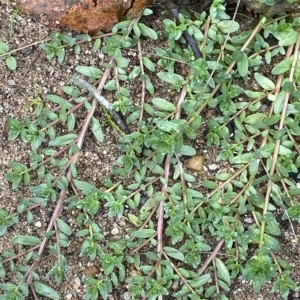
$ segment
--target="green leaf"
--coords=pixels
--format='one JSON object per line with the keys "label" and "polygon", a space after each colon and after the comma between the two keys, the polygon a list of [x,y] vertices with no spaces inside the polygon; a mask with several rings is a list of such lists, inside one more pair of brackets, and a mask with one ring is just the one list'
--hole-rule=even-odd
{"label": "green leaf", "polygon": [[131,232],[131,236],[133,237],[140,238],[149,238],[153,236],[156,232],[156,230],[152,229],[142,229],[140,230]]}
{"label": "green leaf", "polygon": [[89,193],[92,190],[98,190],[95,186],[86,182],[75,179],[72,180],[75,186],[82,191],[85,195]]}
{"label": "green leaf", "polygon": [[278,241],[278,240],[267,234],[264,234],[264,244],[272,250],[275,251],[279,251],[280,249],[280,245]]}
{"label": "green leaf", "polygon": [[101,126],[98,120],[94,117],[92,117],[91,128],[94,135],[99,142],[103,142],[104,141],[104,137]]}
{"label": "green leaf", "polygon": [[160,98],[154,98],[153,100],[152,98],[152,103],[157,107],[163,110],[167,111],[172,112],[176,110],[176,106],[172,103],[171,103],[168,101],[164,99]]}
{"label": "green leaf", "polygon": [[247,90],[245,90],[245,94],[249,97],[253,99],[257,99],[265,95],[265,93],[263,92],[258,92]]}
{"label": "green leaf", "polygon": [[144,66],[149,70],[153,72],[155,71],[155,66],[152,62],[148,57],[143,56],[142,59]]}
{"label": "green leaf", "polygon": [[248,58],[246,54],[244,53],[243,52],[242,60],[237,62],[237,69],[241,77],[245,77],[248,73],[248,68],[249,66],[248,62]]}
{"label": "green leaf", "polygon": [[105,283],[106,282],[102,282],[99,286],[98,288],[103,299],[107,299],[108,295],[108,292],[107,287]]}
{"label": "green leaf", "polygon": [[139,28],[137,23],[134,23],[133,25],[133,29],[134,33],[138,39],[139,37],[140,39],[141,33],[140,28]]}
{"label": "green leaf", "polygon": [[219,186],[218,185],[216,182],[207,180],[205,180],[200,183],[205,187],[209,188],[210,189],[215,189]]}
{"label": "green leaf", "polygon": [[6,274],[6,272],[4,268],[2,263],[0,263],[0,278],[3,279],[5,278]]}
{"label": "green leaf", "polygon": [[290,58],[283,60],[274,67],[271,72],[272,75],[277,75],[282,74],[290,70],[292,63],[292,59]]}
{"label": "green leaf", "polygon": [[58,104],[61,108],[70,109],[72,108],[72,104],[71,104],[66,100],[63,98],[57,95],[53,94],[48,94],[46,97],[46,99],[54,103]]}
{"label": "green leaf", "polygon": [[183,82],[184,80],[182,76],[178,74],[167,72],[158,72],[157,75],[161,80],[166,82],[170,84],[176,84],[178,82]]}
{"label": "green leaf", "polygon": [[258,164],[256,159],[252,158],[251,157],[250,162],[249,172],[251,176],[255,176],[258,172]]}
{"label": "green leaf", "polygon": [[115,59],[117,63],[118,67],[123,68],[124,68],[128,67],[130,60],[121,56],[117,56],[116,58],[115,56]]}
{"label": "green leaf", "polygon": [[255,72],[257,73],[254,73],[254,76],[258,84],[264,89],[268,91],[271,91],[275,89],[275,84],[268,78],[259,73]]}
{"label": "green leaf", "polygon": [[218,276],[222,279],[228,283],[230,283],[230,275],[228,270],[224,263],[218,258],[216,257],[215,259],[217,271],[218,271]]}
{"label": "green leaf", "polygon": [[130,80],[133,80],[139,75],[141,71],[141,67],[139,66],[135,66],[128,76],[129,81]]}
{"label": "green leaf", "polygon": [[58,59],[58,63],[61,64],[63,63],[65,56],[65,48],[59,48],[58,50],[57,48],[56,54]]}
{"label": "green leaf", "polygon": [[34,281],[33,284],[35,292],[41,295],[51,299],[58,300],[60,299],[60,297],[58,293],[54,290],[48,286],[44,284],[37,281]]}
{"label": "green leaf", "polygon": [[4,54],[8,52],[9,52],[9,45],[6,43],[2,41],[0,41],[0,54]]}
{"label": "green leaf", "polygon": [[12,56],[10,56],[6,58],[6,64],[9,69],[14,71],[15,69],[16,71],[17,66],[17,62],[15,58]]}
{"label": "green leaf", "polygon": [[146,88],[149,93],[152,94],[154,93],[154,87],[152,83],[148,77],[145,79]]}
{"label": "green leaf", "polygon": [[60,218],[56,218],[56,220],[59,230],[63,232],[64,234],[69,236],[70,234],[71,236],[72,231],[71,227],[67,224],[61,219]]}
{"label": "green leaf", "polygon": [[67,124],[68,130],[69,132],[73,130],[75,126],[75,117],[73,113],[69,114],[67,118],[68,118],[67,120]]}
{"label": "green leaf", "polygon": [[147,16],[153,14],[153,11],[151,9],[147,8],[145,8],[143,12],[143,16]]}
{"label": "green leaf", "polygon": [[253,158],[254,154],[252,153],[246,153],[242,154],[238,156],[233,157],[231,161],[233,162],[231,163],[238,164],[242,164],[250,162],[251,158]]}
{"label": "green leaf", "polygon": [[141,226],[142,224],[140,219],[136,216],[132,214],[128,214],[128,217],[132,224],[133,224],[137,227]]}
{"label": "green leaf", "polygon": [[78,137],[77,134],[66,134],[66,135],[58,137],[53,140],[52,139],[49,143],[49,146],[57,146],[59,147],[64,146],[71,143]]}
{"label": "green leaf", "polygon": [[244,119],[244,122],[247,124],[254,124],[260,122],[267,117],[267,114],[265,113],[254,113],[256,114],[252,114],[248,116]]}
{"label": "green leaf", "polygon": [[159,37],[158,36],[156,32],[152,29],[148,27],[142,23],[138,23],[139,28],[142,34],[143,35],[155,40]]}
{"label": "green leaf", "polygon": [[238,30],[239,28],[240,27],[238,22],[231,20],[225,20],[218,22],[216,25],[218,29],[222,32],[226,34],[228,33],[232,33]]}
{"label": "green leaf", "polygon": [[13,243],[24,245],[34,246],[40,244],[41,242],[42,241],[38,238],[33,236],[25,235],[19,235],[9,240]]}
{"label": "green leaf", "polygon": [[76,66],[75,70],[83,75],[90,77],[93,79],[97,79],[102,77],[103,73],[101,69],[94,67],[80,66]]}
{"label": "green leaf", "polygon": [[163,249],[167,255],[183,262],[185,261],[185,258],[183,254],[178,250],[174,248],[170,247],[163,247]]}
{"label": "green leaf", "polygon": [[180,154],[189,156],[193,156],[196,155],[196,151],[195,148],[194,148],[191,146],[187,145],[183,145],[181,148]]}

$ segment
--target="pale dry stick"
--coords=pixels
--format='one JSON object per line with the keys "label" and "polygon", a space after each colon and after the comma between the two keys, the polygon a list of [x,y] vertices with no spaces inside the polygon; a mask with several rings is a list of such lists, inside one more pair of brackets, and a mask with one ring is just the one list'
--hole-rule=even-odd
{"label": "pale dry stick", "polygon": [[199,277],[203,273],[210,263],[216,256],[222,247],[225,241],[225,240],[223,237],[218,243],[214,250],[211,254],[206,260],[198,271],[197,273]]}
{"label": "pale dry stick", "polygon": [[[154,236],[152,236],[145,241],[131,252],[130,251],[130,255],[132,255],[136,253],[147,244],[154,238],[157,236],[157,232],[152,235]],[[156,207],[157,209],[157,206]]]}
{"label": "pale dry stick", "polygon": [[294,142],[294,146],[299,156],[300,156],[300,149],[298,145],[297,144],[297,143],[292,135],[291,136],[290,130],[287,130],[287,133],[290,139]]}
{"label": "pale dry stick", "polygon": [[[275,144],[275,147],[274,152],[272,158],[272,163],[271,168],[269,174],[269,178],[265,200],[263,211],[263,216],[267,213],[268,209],[268,206],[270,198],[271,191],[273,184],[272,178],[275,172],[276,168],[276,163],[279,155],[280,139],[278,139]],[[299,51],[300,43],[300,35],[298,32],[298,36],[295,48],[294,55],[290,72],[289,81],[292,82],[293,80],[294,73]],[[288,102],[289,100],[290,92],[286,92],[285,98],[284,99],[283,106],[281,114],[281,119],[279,124],[278,131],[282,130],[283,129],[286,116]],[[261,222],[260,235],[260,240],[259,247],[262,247],[264,243],[264,231],[266,223],[265,219]],[[288,49],[287,54],[287,56],[292,54],[293,46],[292,44]]]}
{"label": "pale dry stick", "polygon": [[272,255],[273,260],[276,265],[278,269],[279,273],[282,273],[282,269],[277,260],[275,255],[274,255],[273,251],[270,251],[271,257]]}
{"label": "pale dry stick", "polygon": [[153,208],[146,220],[144,222],[140,229],[142,229],[146,227],[149,221],[152,217],[154,213],[155,213],[157,209],[159,204],[157,203]]}
{"label": "pale dry stick", "polygon": [[[215,193],[222,189],[229,183],[237,177],[246,169],[249,167],[249,163],[248,163],[240,169],[231,177],[224,182],[214,190],[210,193],[207,195],[207,199],[208,198],[212,197]],[[199,207],[203,205],[204,202],[200,202],[192,211],[191,214],[193,214],[197,211]]]}
{"label": "pale dry stick", "polygon": [[[140,101],[141,110],[139,120],[141,122],[143,118],[144,107],[145,99],[145,80],[143,77],[142,81],[142,85],[141,90],[142,88],[141,95],[141,103]],[[140,40],[139,39],[137,46],[138,44],[138,56],[141,70],[141,74],[144,75],[144,67],[142,59],[142,55],[141,46]]]}
{"label": "pale dry stick", "polygon": [[[163,200],[159,202],[158,212],[157,233],[157,252],[159,256],[159,258],[158,262],[160,262],[163,251],[163,230],[164,208],[164,202]],[[166,189],[168,185],[169,174],[170,170],[170,157],[168,154],[166,157],[164,178],[167,182],[163,184],[162,189],[162,194],[166,196]],[[177,111],[175,117],[175,119],[180,119],[180,114],[181,110],[180,108],[186,94],[186,89],[187,88],[183,87],[181,93],[181,95],[177,104]],[[153,271],[157,268],[161,266],[158,263],[153,269]],[[161,294],[158,299],[163,299]],[[158,280],[160,279],[159,277]]]}
{"label": "pale dry stick", "polygon": [[120,87],[118,75],[119,75],[118,72],[118,70],[115,62],[114,59],[112,63],[114,67],[114,77],[116,85],[117,91],[119,94],[120,92]]}
{"label": "pale dry stick", "polygon": [[212,262],[214,269],[214,280],[216,287],[216,291],[218,295],[220,292],[220,290],[218,282],[218,278],[216,270],[216,266],[215,257],[213,257]]}
{"label": "pale dry stick", "polygon": [[[175,117],[175,119],[180,119],[182,110],[182,104],[184,101],[186,94],[187,94],[186,85],[184,85],[181,90],[181,92],[177,103],[177,107]],[[188,73],[188,77],[192,74],[192,70],[190,69]]]}
{"label": "pale dry stick", "polygon": [[252,55],[249,56],[249,58],[254,58],[259,55],[271,50],[275,49],[279,47],[279,45],[273,45],[275,46],[271,46],[267,48],[261,50],[257,52]]}
{"label": "pale dry stick", "polygon": [[[178,166],[180,173],[182,188],[183,202],[185,205],[185,212],[187,216],[188,214],[188,209],[186,203],[187,205],[186,189],[186,185],[185,180],[183,176],[184,172],[182,165],[182,164],[179,158],[176,153],[176,157],[178,160]],[[188,220],[188,225],[190,228],[190,223]]]}
{"label": "pale dry stick", "polygon": [[124,202],[133,197],[133,196],[141,191],[145,190],[145,188],[154,183],[158,181],[159,179],[160,181],[160,176],[156,177],[158,178],[155,178],[149,182],[146,183],[143,188],[140,188],[136,190],[133,192],[123,200]]}
{"label": "pale dry stick", "polygon": [[298,238],[295,232],[294,227],[291,220],[289,215],[286,209],[283,211],[285,211],[285,215],[286,214],[289,221],[290,227],[291,225],[292,232],[294,236],[294,240],[297,245],[298,243]]}
{"label": "pale dry stick", "polygon": [[27,45],[20,47],[21,48],[14,49],[8,52],[1,54],[0,53],[0,57],[12,54],[13,53],[14,53],[29,47],[32,46],[46,42],[50,40],[50,38],[45,39],[40,41],[37,41]]}
{"label": "pale dry stick", "polygon": [[[187,65],[188,63],[189,62],[179,60],[179,59],[172,58],[170,57],[157,54],[156,54],[149,52],[148,52],[141,50],[141,54],[147,55],[153,57],[161,58],[162,59],[166,59],[168,60],[177,62],[181,64]],[[128,48],[130,51],[135,52],[140,52],[136,49],[132,48]]]}
{"label": "pale dry stick", "polygon": [[[244,111],[248,109],[249,106],[261,101],[262,100],[268,97],[269,94],[271,94],[271,93],[267,93],[262,96],[250,102],[242,108],[235,113],[231,118],[230,116],[229,122],[232,121],[237,117]],[[222,128],[226,126],[226,123],[220,126],[220,128]]]}
{"label": "pale dry stick", "polygon": [[0,262],[3,264],[10,261],[18,258],[24,256],[22,255],[26,255],[28,253],[37,249],[41,246],[41,244],[37,244],[39,245],[34,246],[29,249],[26,250],[26,251],[19,253],[18,254],[3,260],[3,261]]}
{"label": "pale dry stick", "polygon": [[170,263],[170,264],[175,271],[184,283],[193,294],[197,294],[196,293],[190,285],[186,280],[184,277],[173,263],[165,252],[163,250],[163,254],[165,257]]}
{"label": "pale dry stick", "polygon": [[230,205],[234,204],[237,200],[238,202],[238,199],[250,186],[254,180],[254,178],[250,178],[250,179],[247,183],[239,192],[230,202]]}
{"label": "pale dry stick", "polygon": [[[158,244],[157,247],[157,251],[159,254],[161,260],[161,256],[163,245],[163,228],[164,210],[164,200],[160,201],[158,209],[158,216],[157,235]],[[163,183],[162,190],[162,195],[166,195],[166,189],[168,184],[170,168],[170,157],[171,156],[167,155],[165,163],[165,169],[164,178],[166,181],[164,185]]]}
{"label": "pale dry stick", "polygon": [[[204,38],[202,44],[201,42],[200,50],[202,50],[205,46],[207,42],[208,36],[208,32],[210,24],[210,17],[208,17],[205,23],[204,32]],[[203,60],[206,60],[206,52],[202,52]]]}
{"label": "pale dry stick", "polygon": [[[45,39],[31,43],[16,49],[14,49],[6,53],[0,54],[0,57],[4,56],[9,55],[11,54],[35,45],[50,41],[51,39],[49,38],[47,38]],[[110,36],[113,34],[111,33],[107,33],[99,36],[94,36],[90,38],[94,39],[101,38],[108,36]],[[87,40],[76,41],[75,45],[78,44],[85,43],[86,41]],[[67,45],[63,45],[62,47],[67,47]]]}

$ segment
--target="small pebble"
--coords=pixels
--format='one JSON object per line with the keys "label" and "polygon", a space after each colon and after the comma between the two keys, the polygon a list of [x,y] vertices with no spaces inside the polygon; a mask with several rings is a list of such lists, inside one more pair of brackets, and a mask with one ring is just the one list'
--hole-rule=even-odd
{"label": "small pebble", "polygon": [[111,232],[112,235],[116,235],[119,234],[120,230],[119,232],[119,229],[116,227],[112,229]]}
{"label": "small pebble", "polygon": [[130,297],[130,293],[128,292],[126,292],[123,294],[124,300],[128,300],[132,297]]}
{"label": "small pebble", "polygon": [[249,218],[245,218],[244,221],[249,224],[253,223],[253,222],[252,218],[248,217]]}
{"label": "small pebble", "polygon": [[31,54],[33,49],[33,46],[29,46],[24,49],[22,51],[23,56],[27,56]]}
{"label": "small pebble", "polygon": [[35,226],[39,228],[41,228],[41,224],[42,225],[40,221],[38,221],[34,223]]}
{"label": "small pebble", "polygon": [[79,278],[77,277],[75,277],[75,281],[74,279],[76,285],[79,287],[81,286],[81,282]]}
{"label": "small pebble", "polygon": [[12,86],[16,85],[16,84],[15,80],[10,79],[7,81],[10,86]]}
{"label": "small pebble", "polygon": [[218,165],[214,164],[212,164],[207,167],[211,170],[216,170],[218,167]]}
{"label": "small pebble", "polygon": [[67,300],[71,299],[72,298],[72,294],[67,294],[66,297]]}

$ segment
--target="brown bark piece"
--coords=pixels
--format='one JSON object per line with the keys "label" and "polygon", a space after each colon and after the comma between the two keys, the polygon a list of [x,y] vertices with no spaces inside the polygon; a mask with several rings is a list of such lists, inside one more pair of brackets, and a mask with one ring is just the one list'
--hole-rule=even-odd
{"label": "brown bark piece", "polygon": [[152,0],[50,0],[17,0],[17,4],[20,10],[37,18],[44,16],[47,21],[49,21],[49,25],[59,27],[67,26],[73,29],[92,34],[100,30],[107,31],[109,30],[117,23],[128,18],[135,18],[141,10],[152,2]]}

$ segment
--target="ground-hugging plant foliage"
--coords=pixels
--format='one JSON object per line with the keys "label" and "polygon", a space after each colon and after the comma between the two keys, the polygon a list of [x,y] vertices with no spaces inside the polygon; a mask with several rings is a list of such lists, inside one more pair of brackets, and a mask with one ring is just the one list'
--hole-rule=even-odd
{"label": "ground-hugging plant foliage", "polygon": [[[289,176],[300,168],[299,150],[300,120],[299,88],[300,64],[298,57],[300,39],[296,29],[300,19],[284,16],[261,21],[252,31],[237,33],[240,25],[227,15],[222,2],[215,1],[207,14],[182,10],[178,24],[168,15],[164,21],[164,30],[158,33],[137,20],[121,22],[114,27],[112,34],[92,39],[86,35],[74,38],[59,33],[51,36],[49,42],[41,46],[47,53],[47,57],[63,63],[65,46],[74,47],[80,54],[80,40],[85,39],[112,59],[102,69],[90,66],[78,66],[74,75],[74,85],[61,88],[69,97],[65,99],[57,95],[46,95],[51,107],[38,103],[33,119],[7,119],[10,140],[20,138],[31,145],[30,164],[10,162],[11,171],[5,177],[12,182],[12,190],[24,184],[32,193],[32,198],[22,199],[15,213],[11,215],[0,209],[0,234],[3,235],[17,223],[21,214],[26,214],[28,222],[33,222],[35,212],[31,209],[38,206],[42,209],[54,201],[56,207],[44,236],[17,235],[10,243],[27,246],[22,265],[13,264],[19,253],[5,252],[1,254],[0,275],[4,279],[7,271],[14,272],[19,281],[0,284],[0,299],[26,299],[30,291],[35,299],[40,295],[53,299],[60,299],[58,293],[51,287],[43,283],[42,276],[35,271],[46,247],[58,260],[46,276],[62,284],[69,266],[62,249],[69,246],[71,233],[84,238],[79,254],[101,262],[104,271],[93,278],[84,278],[87,290],[84,299],[106,299],[119,283],[127,283],[131,299],[161,299],[166,295],[179,299],[228,299],[225,295],[234,280],[241,274],[257,291],[270,279],[273,283],[273,290],[286,299],[290,291],[298,289],[290,276],[291,268],[288,262],[276,255],[281,246],[278,239],[281,233],[275,214],[277,207],[284,211],[282,218],[300,222],[300,205],[293,200],[300,190]],[[100,121],[93,115],[99,102],[106,108],[107,119],[119,134],[119,147],[123,154],[116,161],[112,174],[118,181],[103,178],[101,187],[82,180],[75,166],[87,132],[92,131],[98,142],[105,142]],[[192,188],[196,178],[182,165],[183,157],[197,155],[192,143],[204,122],[207,127],[206,144],[220,148],[216,161],[229,161],[231,171],[216,174],[215,180],[203,180],[199,188]],[[125,216],[131,221],[130,234],[117,241],[105,241],[102,229],[93,219],[101,207],[107,208],[109,218],[123,218],[125,205],[132,211]],[[155,72],[158,78],[180,93],[180,97],[174,102],[151,96],[155,90],[148,73]],[[143,54],[140,39],[157,39],[161,34],[168,40],[168,49],[156,47],[151,56]],[[76,232],[59,216],[61,209],[78,209],[77,225],[82,229]],[[133,103],[131,91],[123,84],[128,80],[142,83],[142,98],[138,106]],[[195,60],[193,52],[187,47],[182,35],[186,29],[200,47],[203,57]],[[269,63],[278,53],[285,57],[270,71],[277,79],[276,83],[261,72],[261,66]],[[126,72],[131,62],[123,55],[129,47],[138,51],[140,65]],[[237,80],[247,80],[254,77],[260,90],[245,90],[236,84]],[[222,112],[215,119],[204,119],[201,114],[205,107],[217,108]],[[85,120],[80,130],[75,130],[76,112],[80,109],[85,112]],[[110,106],[101,95],[102,89],[114,92],[115,102]],[[175,65],[184,64],[190,71],[187,77],[175,73]],[[126,268],[130,265],[138,271],[134,277],[129,277]],[[246,214],[252,216],[253,224],[245,226],[243,219]],[[40,184],[31,186],[31,174],[38,177]],[[107,80],[110,71],[116,73],[115,79]],[[267,41],[270,36],[277,42],[270,46]],[[8,53],[10,47],[1,45],[4,53]],[[270,104],[262,110],[262,104],[268,100]],[[234,132],[229,131],[227,123],[234,127]],[[151,10],[145,9],[144,15],[150,14]],[[176,281],[177,291],[171,288]],[[62,134],[60,127],[67,129]],[[119,118],[124,115],[125,123]]]}

